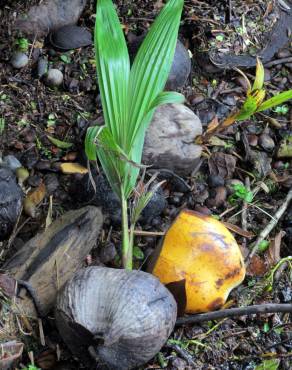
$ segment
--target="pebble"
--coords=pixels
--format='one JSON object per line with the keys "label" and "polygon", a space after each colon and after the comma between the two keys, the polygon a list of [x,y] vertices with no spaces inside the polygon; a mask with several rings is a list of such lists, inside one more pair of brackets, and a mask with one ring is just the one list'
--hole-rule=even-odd
{"label": "pebble", "polygon": [[189,101],[191,105],[196,105],[204,101],[205,98],[203,94],[194,94],[189,97]]}
{"label": "pebble", "polygon": [[33,168],[36,164],[38,160],[38,154],[35,148],[36,147],[34,147],[29,150],[23,153],[23,154],[21,157],[21,162],[25,168],[29,169],[29,170]]}
{"label": "pebble", "polygon": [[40,78],[44,76],[47,73],[48,69],[48,62],[47,58],[41,58],[38,60],[37,69],[37,74],[38,78]]}
{"label": "pebble", "polygon": [[277,53],[277,57],[280,59],[285,58],[291,56],[291,53],[289,49],[283,49],[281,50]]}
{"label": "pebble", "polygon": [[271,80],[271,73],[269,69],[265,68],[264,69],[264,82],[267,82]]}
{"label": "pebble", "polygon": [[59,182],[58,177],[56,174],[47,174],[45,177],[45,181],[46,189],[48,194],[51,195],[56,191],[59,186]]}
{"label": "pebble", "polygon": [[49,170],[51,167],[51,162],[46,160],[40,160],[42,161],[38,161],[35,167],[36,169],[41,171],[45,170]]}
{"label": "pebble", "polygon": [[255,147],[258,145],[258,136],[254,134],[248,134],[247,137],[248,142],[250,146]]}
{"label": "pebble", "polygon": [[224,205],[225,202],[227,197],[227,191],[226,187],[222,186],[219,186],[212,190],[210,194],[210,198],[206,201],[207,206],[212,207],[216,207],[216,208],[221,206]]}
{"label": "pebble", "polygon": [[37,187],[41,184],[42,180],[40,176],[36,175],[32,175],[34,176],[30,176],[27,181],[29,186],[36,187]]}
{"label": "pebble", "polygon": [[224,180],[221,176],[217,175],[210,175],[208,179],[208,185],[212,188],[218,187],[220,186],[224,186]]}
{"label": "pebble", "polygon": [[48,71],[46,78],[46,83],[51,87],[56,87],[60,86],[63,82],[63,74],[60,70],[53,68]]}
{"label": "pebble", "polygon": [[111,261],[116,257],[117,253],[116,247],[115,247],[114,243],[110,242],[106,242],[101,248],[99,254],[100,261],[105,264],[110,262]]}
{"label": "pebble", "polygon": [[275,146],[275,142],[274,141],[269,135],[265,134],[261,134],[259,138],[259,145],[265,150],[269,152],[271,152],[273,150]]}
{"label": "pebble", "polygon": [[16,169],[22,167],[22,165],[18,159],[14,156],[12,155],[8,155],[3,158],[3,163],[13,171],[16,171]]}
{"label": "pebble", "polygon": [[78,48],[91,45],[92,43],[92,38],[91,33],[84,28],[83,27],[79,27],[75,25],[66,25],[54,31],[50,34],[50,42],[52,46],[58,49],[65,50],[69,50]]}
{"label": "pebble", "polygon": [[13,67],[17,69],[20,69],[26,66],[27,65],[29,60],[27,55],[21,52],[15,52],[12,57],[10,62]]}

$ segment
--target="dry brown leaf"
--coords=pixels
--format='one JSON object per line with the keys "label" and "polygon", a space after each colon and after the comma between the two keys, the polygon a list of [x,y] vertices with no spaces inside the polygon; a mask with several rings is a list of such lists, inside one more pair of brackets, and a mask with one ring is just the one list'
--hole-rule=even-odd
{"label": "dry brown leaf", "polygon": [[255,236],[253,233],[248,231],[244,230],[238,226],[228,222],[223,222],[221,221],[227,228],[237,234],[242,236],[246,238],[251,238]]}
{"label": "dry brown leaf", "polygon": [[269,265],[272,266],[276,264],[280,261],[281,257],[280,256],[280,251],[282,239],[285,234],[285,233],[282,229],[275,237],[271,242],[270,246],[267,251],[266,250],[265,256]]}
{"label": "dry brown leaf", "polygon": [[247,275],[254,276],[262,276],[266,273],[268,269],[263,258],[259,257],[258,255],[254,255],[251,259],[250,263],[247,268]]}
{"label": "dry brown leaf", "polygon": [[217,153],[212,153],[211,157],[209,158],[208,163],[210,173],[212,176],[217,175],[221,176],[224,179],[228,179],[232,178],[236,165],[236,159],[234,156],[220,152],[215,152]]}
{"label": "dry brown leaf", "polygon": [[78,163],[73,163],[69,162],[67,163],[62,163],[60,166],[60,170],[65,174],[84,174],[88,173],[88,169],[84,167]]}
{"label": "dry brown leaf", "polygon": [[36,189],[29,193],[28,194],[24,200],[23,204],[23,208],[26,214],[34,219],[36,215],[36,209],[37,205],[41,203],[44,198],[46,194],[46,187],[44,183],[41,183]]}

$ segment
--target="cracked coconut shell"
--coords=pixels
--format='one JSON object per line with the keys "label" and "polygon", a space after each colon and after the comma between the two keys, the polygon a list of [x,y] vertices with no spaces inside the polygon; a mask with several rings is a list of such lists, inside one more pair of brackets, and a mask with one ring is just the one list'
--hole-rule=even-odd
{"label": "cracked coconut shell", "polygon": [[[223,224],[212,217],[203,215],[194,211],[184,210],[179,215],[169,229],[166,234],[163,242],[154,253],[155,255],[148,269],[161,280],[160,281],[168,286],[175,296],[181,300],[184,293],[185,300],[184,309],[186,313],[206,312],[218,309],[225,303],[231,290],[242,282],[245,276],[245,268],[243,258],[240,250],[233,236]],[[177,293],[183,287],[184,292]]]}

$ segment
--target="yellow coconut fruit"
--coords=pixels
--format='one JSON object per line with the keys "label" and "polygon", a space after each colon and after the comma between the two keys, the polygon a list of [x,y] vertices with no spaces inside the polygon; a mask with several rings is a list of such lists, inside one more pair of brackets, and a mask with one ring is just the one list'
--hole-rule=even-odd
{"label": "yellow coconut fruit", "polygon": [[184,210],[178,216],[167,232],[162,244],[157,250],[154,259],[151,264],[150,271],[159,278],[162,283],[167,284],[178,282],[184,282],[186,297],[186,313],[206,312],[218,309],[225,303],[231,290],[242,282],[245,276],[245,268],[243,258],[240,250],[234,238],[227,228],[220,222],[212,217],[208,216],[192,211]]}

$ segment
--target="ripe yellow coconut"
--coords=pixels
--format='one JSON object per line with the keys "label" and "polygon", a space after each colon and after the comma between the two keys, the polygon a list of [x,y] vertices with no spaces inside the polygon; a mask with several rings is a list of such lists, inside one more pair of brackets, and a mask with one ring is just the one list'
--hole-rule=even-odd
{"label": "ripe yellow coconut", "polygon": [[204,312],[219,309],[226,301],[230,291],[244,280],[245,274],[245,268],[243,258],[239,247],[234,238],[227,228],[220,222],[212,217],[208,216],[192,211],[184,210],[179,215],[166,233],[163,243],[157,250],[155,254],[154,260],[151,264],[150,271],[159,278],[162,283],[174,285],[175,282],[185,282],[186,304],[185,312],[189,313]]}

